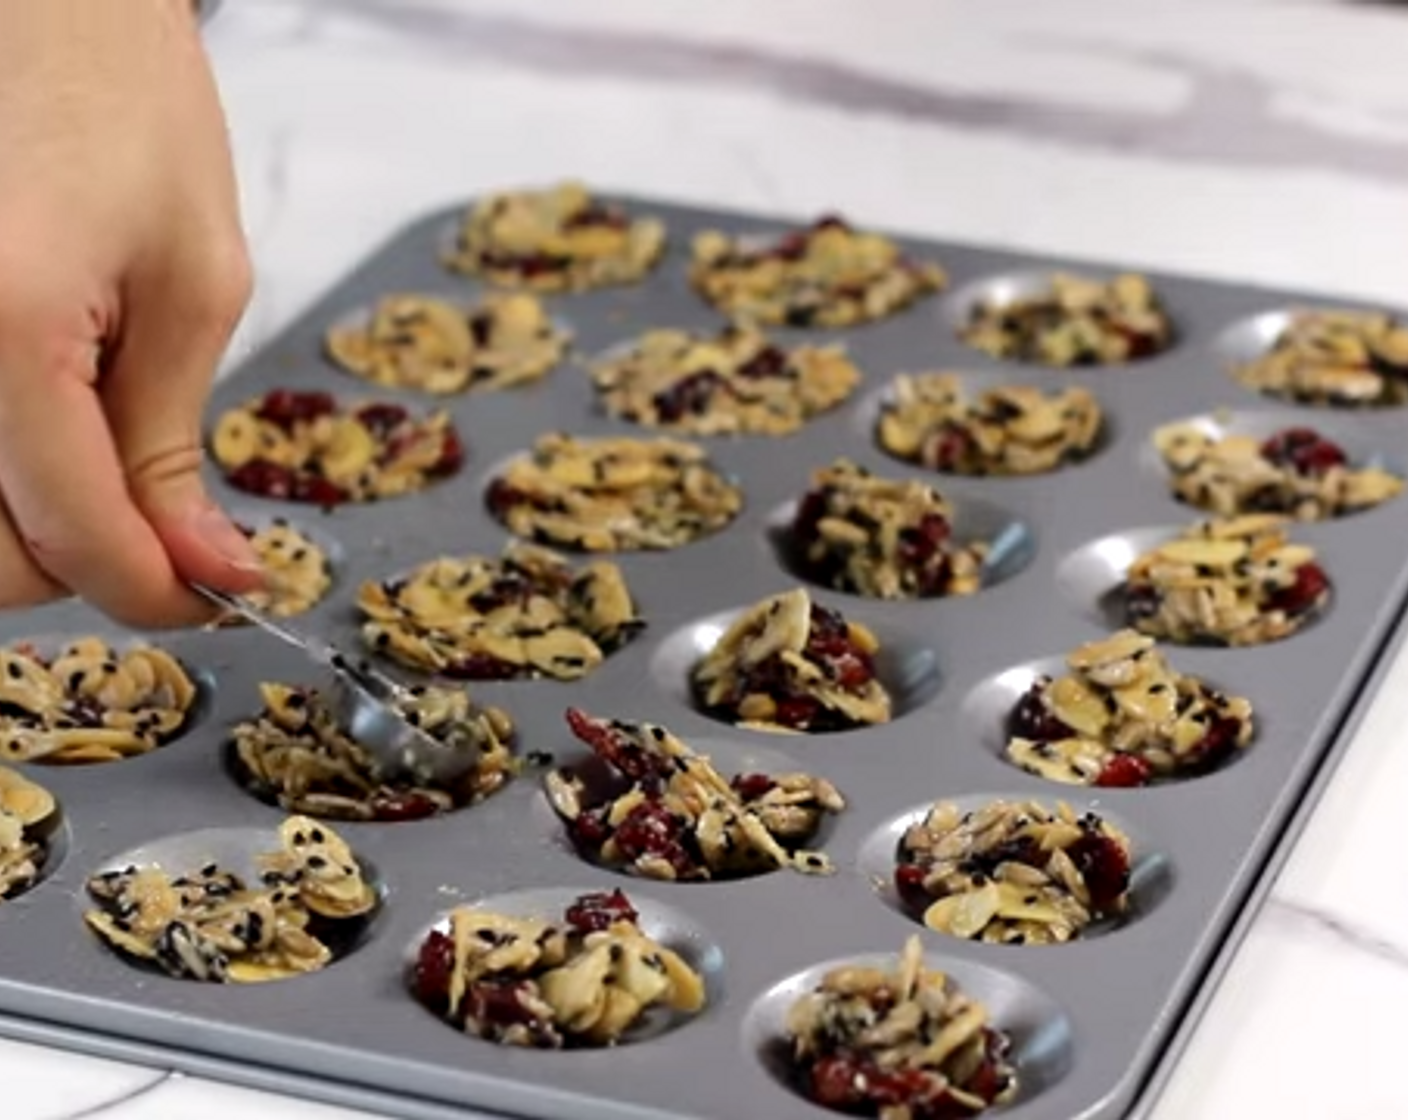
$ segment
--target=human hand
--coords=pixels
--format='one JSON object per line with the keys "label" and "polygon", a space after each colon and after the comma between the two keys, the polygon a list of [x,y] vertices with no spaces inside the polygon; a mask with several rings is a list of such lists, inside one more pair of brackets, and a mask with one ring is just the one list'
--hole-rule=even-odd
{"label": "human hand", "polygon": [[137,627],[187,625],[210,618],[212,610],[185,587],[190,579],[238,593],[260,586],[258,561],[244,537],[208,497],[200,480],[202,412],[216,366],[247,301],[251,282],[223,116],[189,0],[3,0],[0,4],[0,498],[0,609],[77,594],[118,620]]}

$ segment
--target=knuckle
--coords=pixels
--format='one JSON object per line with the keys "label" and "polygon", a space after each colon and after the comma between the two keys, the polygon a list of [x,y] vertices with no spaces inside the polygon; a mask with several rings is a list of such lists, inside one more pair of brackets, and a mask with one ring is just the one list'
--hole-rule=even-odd
{"label": "knuckle", "polygon": [[126,463],[125,468],[132,497],[139,507],[155,492],[164,492],[174,484],[183,483],[200,475],[204,457],[198,440],[194,437],[185,442],[158,449]]}

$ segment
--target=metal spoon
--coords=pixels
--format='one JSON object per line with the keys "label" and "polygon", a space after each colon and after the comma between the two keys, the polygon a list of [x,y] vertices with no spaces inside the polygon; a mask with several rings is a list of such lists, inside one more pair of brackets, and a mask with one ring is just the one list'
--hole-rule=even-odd
{"label": "metal spoon", "polygon": [[477,751],[471,746],[456,746],[437,740],[407,720],[398,706],[411,699],[411,694],[398,683],[368,665],[359,664],[328,643],[277,622],[243,599],[194,583],[191,588],[215,604],[232,611],[264,631],[303,651],[310,659],[333,674],[334,685],[327,693],[329,711],[339,727],[369,753],[381,778],[408,776],[417,781],[448,785],[464,775],[477,761]]}

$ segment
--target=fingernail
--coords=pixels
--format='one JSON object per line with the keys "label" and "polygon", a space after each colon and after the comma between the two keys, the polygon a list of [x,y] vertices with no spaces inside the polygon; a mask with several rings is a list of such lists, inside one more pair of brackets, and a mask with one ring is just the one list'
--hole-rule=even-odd
{"label": "fingernail", "polygon": [[220,508],[213,506],[205,506],[191,518],[191,524],[196,534],[232,568],[238,571],[263,574],[264,568],[248,539]]}

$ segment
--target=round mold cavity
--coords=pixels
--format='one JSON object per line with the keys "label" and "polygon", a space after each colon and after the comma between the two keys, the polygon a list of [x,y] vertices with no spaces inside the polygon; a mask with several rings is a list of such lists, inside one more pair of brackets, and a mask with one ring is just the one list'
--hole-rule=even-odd
{"label": "round mold cavity", "polygon": [[[1124,603],[1124,589],[1128,568],[1139,555],[1178,536],[1186,526],[1168,525],[1160,527],[1148,527],[1111,534],[1079,546],[1059,563],[1055,574],[1058,588],[1080,615],[1100,626],[1116,630],[1128,627]],[[1330,600],[1319,610],[1304,619],[1298,628],[1280,640],[1288,640],[1317,624],[1331,608],[1334,586],[1331,572]],[[1220,648],[1214,643],[1166,643],[1192,648],[1202,645]]]}
{"label": "round mold cavity", "polygon": [[[969,959],[926,950],[924,960],[926,968],[943,971],[955,988],[981,1004],[988,1012],[990,1025],[1006,1034],[1012,1044],[1006,1058],[1016,1070],[1017,1090],[1013,1101],[993,1111],[993,1116],[1034,1101],[1064,1078],[1073,1066],[1075,1047],[1071,1022],[1054,999],[1022,976]],[[807,1095],[793,1065],[786,1031],[789,1010],[801,998],[816,989],[831,969],[848,966],[895,971],[901,958],[897,948],[895,952],[862,954],[826,961],[794,974],[770,987],[750,1005],[742,1025],[743,1044],[781,1087],[806,1099]],[[826,1114],[818,1105],[817,1116]]]}
{"label": "round mold cavity", "polygon": [[[1401,462],[1384,454],[1357,429],[1333,415],[1307,423],[1304,413],[1272,410],[1262,411],[1223,410],[1186,417],[1169,422],[1169,426],[1177,424],[1189,425],[1211,439],[1218,440],[1231,435],[1245,435],[1263,441],[1278,433],[1292,428],[1309,429],[1339,446],[1344,453],[1350,466],[1356,469],[1377,468],[1403,478],[1405,473]],[[1152,434],[1141,443],[1138,455],[1140,467],[1167,488],[1172,474],[1154,444]],[[1375,506],[1367,509],[1350,511],[1338,517],[1355,516],[1381,507]],[[1203,509],[1182,502],[1169,491],[1169,498],[1188,508]]]}
{"label": "round mold cavity", "polygon": [[[1094,267],[1082,267],[1021,270],[1000,274],[973,281],[956,289],[942,299],[940,315],[943,323],[960,342],[963,332],[978,309],[985,306],[1003,307],[1042,296],[1050,290],[1052,277],[1058,274],[1066,274],[1103,283],[1111,282],[1121,271]],[[1115,370],[1141,364],[1167,354],[1180,344],[1180,331],[1176,317],[1165,301],[1164,311],[1171,324],[1170,341],[1161,349],[1116,363],[1055,367],[1012,359],[992,359],[1007,364],[1067,373],[1080,373],[1095,370]],[[1162,293],[1155,287],[1155,295],[1162,299]]]}
{"label": "round mold cavity", "polygon": [[[1046,477],[1084,465],[1109,449],[1119,437],[1118,423],[1101,400],[1101,424],[1091,448],[1081,456],[1066,460],[1051,470],[1034,474],[967,476],[925,467],[916,462],[893,455],[882,446],[877,435],[877,427],[883,411],[896,397],[896,375],[883,384],[871,389],[859,398],[852,414],[852,425],[856,436],[874,447],[892,461],[945,478],[982,478],[986,481],[1003,481]],[[907,374],[912,377],[932,373],[943,373],[957,377],[965,399],[974,400],[994,389],[1021,387],[1037,388],[1048,394],[1058,392],[1060,387],[1039,385],[1035,376],[1015,372],[979,372],[938,368]]]}
{"label": "round mold cavity", "polygon": [[[654,1007],[617,1041],[616,1047],[647,1041],[682,1028],[720,1004],[724,997],[725,959],[723,949],[704,926],[682,910],[646,895],[644,886],[620,888],[637,913],[639,927],[648,937],[679,955],[703,979],[706,998],[704,1007],[693,1015]],[[515,918],[534,918],[560,923],[567,908],[583,895],[602,892],[597,888],[544,887],[528,889],[482,897],[462,906]],[[421,946],[432,932],[449,933],[450,911],[444,911],[418,931],[403,953],[403,981],[411,998],[425,1007],[415,991],[415,969]],[[482,1045],[497,1045],[466,1034],[467,1038]]]}
{"label": "round mold cavity", "polygon": [[[880,645],[875,660],[877,677],[890,693],[892,704],[892,720],[900,718],[924,705],[936,695],[941,685],[940,667],[935,652],[913,635],[886,622],[866,620],[864,624],[874,633]],[[751,604],[712,615],[684,625],[665,637],[652,658],[651,673],[657,685],[677,702],[721,723],[726,722],[704,711],[697,701],[691,682],[692,671],[699,660],[712,649],[736,618],[751,608]],[[836,732],[814,732],[810,734],[840,735],[866,730],[859,727]],[[740,732],[770,734],[755,728],[738,728]]]}
{"label": "round mold cavity", "polygon": [[[870,833],[861,843],[855,866],[870,883],[883,904],[923,928],[922,914],[906,904],[897,891],[894,876],[902,837],[910,827],[921,822],[936,802],[952,802],[963,812],[976,811],[996,801],[1036,802],[1053,811],[1059,802],[1071,806],[1078,816],[1092,811],[1119,829],[1129,839],[1131,858],[1127,912],[1119,916],[1090,923],[1075,938],[1082,941],[1111,934],[1151,914],[1170,893],[1174,885],[1174,870],[1168,857],[1151,843],[1144,833],[1121,814],[1105,809],[1100,791],[1088,791],[1078,786],[1034,795],[1030,792],[975,794],[940,797],[899,814]],[[1037,946],[992,945],[996,952]],[[958,940],[949,935],[933,931],[935,936],[948,940]],[[1058,949],[1057,944],[1039,949]]]}
{"label": "round mold cavity", "polygon": [[[529,538],[530,542],[570,556],[609,559],[629,555],[660,555],[676,553],[713,538],[731,529],[748,513],[749,503],[741,475],[724,467],[712,453],[704,462],[740,495],[739,509],[728,522],[715,529],[697,536],[682,544],[668,549],[619,549],[615,551],[590,551],[550,539]],[[477,487],[481,496],[481,507],[494,524],[505,532],[511,532],[508,525],[490,505],[488,492],[513,464],[532,455],[532,445],[499,458],[481,473]],[[577,437],[583,443],[630,440],[646,443],[669,441],[700,442],[694,437],[675,435],[663,430],[635,428],[629,433],[608,433]]]}
{"label": "round mold cavity", "polygon": [[1269,310],[1249,316],[1233,323],[1216,336],[1211,347],[1213,353],[1234,385],[1253,395],[1285,406],[1344,412],[1373,411],[1402,407],[1405,401],[1378,402],[1364,406],[1344,405],[1325,405],[1298,401],[1293,398],[1261,391],[1241,384],[1233,374],[1235,367],[1249,363],[1265,355],[1299,315],[1321,313],[1384,313],[1382,309],[1367,306],[1351,307],[1335,307],[1304,305]]}
{"label": "round mold cavity", "polygon": [[[717,772],[726,780],[741,775],[759,774],[773,776],[790,773],[811,773],[817,777],[824,777],[784,753],[761,744],[711,736],[689,738],[685,743],[698,754],[707,757]],[[582,782],[587,794],[586,804],[594,806],[619,796],[633,784],[579,742],[576,750],[551,769],[565,771]],[[545,786],[535,799],[534,810],[561,848],[588,863],[638,882],[657,882],[606,862],[582,850],[569,836],[564,821],[552,807]],[[825,850],[835,830],[835,814],[822,814],[817,830],[807,842],[797,847],[810,851]],[[730,883],[779,872],[764,869],[710,880],[697,880],[668,885],[693,886]]]}
{"label": "round mold cavity", "polygon": [[[1019,701],[1038,679],[1045,677],[1053,679],[1071,673],[1064,656],[1052,656],[1014,666],[988,677],[973,688],[961,704],[960,712],[969,735],[1000,760],[1023,773],[1028,773],[1006,758],[1005,749],[1010,737],[1008,730],[1014,709]],[[1255,747],[1261,732],[1262,713],[1254,709],[1252,738],[1245,747],[1239,749],[1223,763],[1206,771],[1154,781],[1151,786],[1173,785],[1202,778],[1236,764]],[[1050,782],[1054,791],[1090,789],[1073,783]],[[1235,690],[1224,688],[1217,682],[1200,677],[1204,684],[1226,695],[1235,695]],[[1167,659],[1178,669],[1176,654]]]}
{"label": "round mold cavity", "polygon": [[34,880],[0,898],[0,921],[6,912],[5,904],[14,901],[39,889],[47,879],[56,874],[67,858],[71,847],[71,832],[62,802],[44,783],[16,768],[0,766],[0,769],[10,769],[45,789],[54,799],[54,810],[46,818],[25,829],[25,838],[39,844],[41,849]]}
{"label": "round mold cavity", "polygon": [[[1037,552],[1036,538],[1031,525],[996,504],[976,499],[954,499],[953,539],[962,545],[986,541],[990,547],[981,569],[981,591],[997,586],[1016,576],[1029,565]],[[871,598],[851,591],[834,588],[818,580],[791,532],[799,502],[792,499],[775,508],[766,519],[765,537],[779,565],[791,576],[829,591],[859,599]],[[935,602],[952,596],[925,596],[908,602]]]}
{"label": "round mold cavity", "polygon": [[[326,335],[334,331],[364,329],[371,323],[376,304],[366,303],[351,307],[335,316],[325,329],[319,345],[324,363],[341,375],[364,387],[369,391],[404,392],[443,406],[456,399],[481,392],[472,382],[456,392],[436,394],[414,386],[387,386],[363,378],[346,368],[331,355],[326,346]],[[393,296],[442,301],[460,309],[468,316],[482,309],[486,295],[516,293],[491,291],[477,297],[467,296],[464,292],[445,289],[407,289],[385,294],[384,299]],[[549,378],[568,361],[575,332],[570,322],[557,313],[550,313],[546,319],[556,331],[563,335],[564,349],[557,362],[538,379],[505,389],[528,388]]]}
{"label": "round mold cavity", "polygon": [[134,762],[154,753],[170,748],[189,735],[211,715],[217,683],[214,673],[207,668],[194,666],[160,637],[142,636],[114,631],[101,626],[60,633],[54,632],[16,638],[3,644],[5,649],[28,647],[47,663],[52,663],[71,644],[83,638],[92,637],[103,641],[120,654],[139,648],[158,648],[177,660],[196,689],[195,697],[181,725],[169,735],[153,750],[130,755],[120,760],[106,759],[58,761],[51,758],[24,759],[26,765],[58,769]]}
{"label": "round mold cavity", "polygon": [[263,399],[274,393],[323,394],[333,399],[337,415],[370,406],[397,409],[422,422],[433,413],[446,410],[434,404],[407,404],[393,396],[397,391],[367,384],[360,392],[355,389],[331,391],[301,387],[275,386],[268,388],[257,398],[249,398],[218,410],[203,434],[203,446],[214,470],[224,486],[237,495],[240,502],[276,503],[295,509],[324,512],[400,501],[424,494],[461,475],[472,455],[462,428],[451,418],[446,433],[453,433],[461,448],[461,461],[452,472],[427,477],[422,488],[400,494],[358,501],[321,502],[315,499],[277,496],[237,485],[226,468],[215,458],[211,444],[215,426],[226,413],[240,410],[253,399]]}
{"label": "round mold cavity", "polygon": [[[216,827],[163,837],[110,857],[92,869],[89,877],[134,868],[157,868],[172,877],[195,873],[212,864],[240,876],[250,887],[260,884],[257,856],[282,850],[277,828]],[[335,967],[369,941],[374,934],[385,907],[387,887],[377,867],[354,849],[363,877],[376,893],[377,903],[370,913],[342,922],[315,919],[308,930],[332,951],[332,959],[327,967]],[[91,930],[86,932],[117,960],[139,971],[177,981],[154,964],[123,955]],[[80,913],[97,907],[85,889],[75,893],[75,904]]]}

